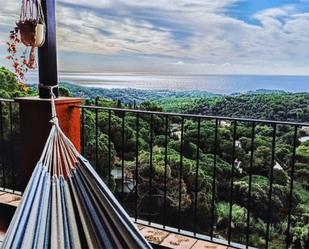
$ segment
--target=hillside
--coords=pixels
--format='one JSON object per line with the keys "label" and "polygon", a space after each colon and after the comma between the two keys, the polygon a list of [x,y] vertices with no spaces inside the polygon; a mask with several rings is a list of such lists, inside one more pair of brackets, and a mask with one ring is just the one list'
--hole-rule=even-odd
{"label": "hillside", "polygon": [[180,98],[176,100],[170,100],[166,99],[155,102],[166,111],[192,113],[197,114],[222,116],[233,117],[241,117],[261,119],[307,122],[309,121],[309,93],[284,93],[254,94],[246,94],[234,96],[221,96],[210,98],[200,98],[196,99],[184,98]]}
{"label": "hillside", "polygon": [[181,91],[159,90],[151,90],[129,89],[109,89],[101,88],[85,87],[75,84],[68,83],[64,82],[61,82],[61,86],[68,89],[72,96],[80,96],[86,99],[92,99],[97,97],[110,99],[120,101],[127,104],[139,103],[146,101],[153,101],[166,98],[170,99],[171,98],[199,98],[219,96],[218,94],[215,94],[204,91]]}
{"label": "hillside", "polygon": [[150,90],[128,89],[109,89],[84,87],[79,85],[68,83],[61,83],[62,87],[68,89],[72,96],[81,96],[86,99],[93,99],[97,97],[119,101],[124,104],[131,104],[135,103],[138,105],[146,101],[153,102],[165,111],[172,112],[177,112],[234,117],[239,117],[275,120],[309,122],[309,93],[287,93],[282,91],[268,90],[261,89],[240,94],[236,93],[228,96],[215,94],[201,91],[186,91]]}

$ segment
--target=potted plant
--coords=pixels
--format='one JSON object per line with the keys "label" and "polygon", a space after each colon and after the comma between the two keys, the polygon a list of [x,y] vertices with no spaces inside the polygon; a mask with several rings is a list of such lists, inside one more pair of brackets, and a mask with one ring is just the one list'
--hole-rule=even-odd
{"label": "potted plant", "polygon": [[20,33],[21,41],[25,46],[35,47],[39,47],[43,45],[45,34],[45,29],[44,24],[39,23],[35,20],[27,20],[25,21],[19,21],[17,24],[18,29]]}
{"label": "potted plant", "polygon": [[[25,80],[24,76],[28,69],[33,69],[36,67],[35,56],[35,49],[42,46],[45,40],[45,23],[41,5],[40,0],[23,0],[21,9],[20,18],[16,23],[16,27],[10,32],[10,41],[6,44],[8,44],[8,48],[9,56],[6,58],[10,59],[15,70],[15,74],[21,83]],[[18,53],[17,48],[21,43],[26,47],[23,53],[21,54]],[[29,52],[29,58],[27,55]]]}

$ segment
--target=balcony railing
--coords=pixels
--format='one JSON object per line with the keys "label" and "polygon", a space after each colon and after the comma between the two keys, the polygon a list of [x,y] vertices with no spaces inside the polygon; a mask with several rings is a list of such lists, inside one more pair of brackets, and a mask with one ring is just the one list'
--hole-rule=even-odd
{"label": "balcony railing", "polygon": [[[304,136],[309,127],[309,123],[299,123],[184,114],[115,108],[87,105],[71,107],[81,109],[81,134],[82,152],[89,160],[109,186],[135,221],[147,225],[224,245],[230,245],[237,248],[257,247],[262,248],[290,248],[295,241],[293,229],[303,215],[298,209],[300,202],[296,193],[302,184],[301,175],[296,175],[296,170],[299,164],[309,164],[301,160],[296,152],[300,146],[300,137]],[[0,101],[1,160],[0,167],[2,171],[0,187],[14,188],[15,180],[8,185],[9,178],[16,177],[18,163],[13,157],[15,136],[14,115],[10,112],[14,103]],[[10,148],[10,152],[4,152],[3,148]],[[303,191],[308,191],[308,186],[303,186]]]}
{"label": "balcony railing", "polygon": [[[106,181],[123,203],[136,222],[142,221],[148,225],[170,230],[226,245],[232,245],[239,248],[246,247],[269,247],[274,240],[282,247],[289,248],[292,242],[291,229],[296,218],[295,181],[295,166],[297,162],[296,150],[299,145],[299,138],[309,123],[278,122],[276,121],[170,113],[83,105],[78,107],[82,109],[82,132],[81,137],[83,153],[90,158],[97,169],[105,173]],[[218,210],[222,202],[226,203],[227,213],[222,222],[222,210]],[[274,238],[273,233],[279,221],[281,225],[280,237]],[[279,191],[284,189],[286,193],[282,202],[278,203]],[[257,233],[255,225],[259,221],[263,226]],[[172,148],[178,152],[178,160],[171,153]],[[289,149],[284,157],[281,150],[285,146]],[[266,196],[258,200],[262,191],[266,191]],[[207,183],[201,183],[206,177],[211,177]],[[193,164],[188,173],[188,161]],[[114,175],[117,181],[116,185],[111,181]],[[104,154],[105,164],[99,157]],[[257,161],[261,155],[265,162]],[[93,138],[89,133],[90,129],[94,131]],[[280,179],[280,174],[285,175],[286,179]],[[258,240],[263,240],[262,244],[254,243]],[[100,144],[104,139],[105,149]],[[91,128],[88,121],[93,118]],[[259,145],[264,143],[264,147],[258,149]],[[192,186],[188,186],[188,177],[190,181]],[[257,176],[259,170],[263,176]],[[235,219],[243,220],[242,224]],[[200,175],[206,175],[203,180]],[[204,189],[201,184],[207,185]],[[246,155],[241,155],[242,150]],[[118,164],[117,170],[113,169]],[[264,207],[263,211],[258,209]]]}
{"label": "balcony railing", "polygon": [[13,101],[15,100],[5,99],[0,99],[0,189],[7,190],[15,192],[20,190],[18,183],[19,163],[19,158],[15,156],[19,154],[19,108],[18,104]]}

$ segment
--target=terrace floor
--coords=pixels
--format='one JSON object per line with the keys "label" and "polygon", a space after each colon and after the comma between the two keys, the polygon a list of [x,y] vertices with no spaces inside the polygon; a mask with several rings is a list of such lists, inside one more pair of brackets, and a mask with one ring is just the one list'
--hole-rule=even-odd
{"label": "terrace floor", "polygon": [[1,212],[0,223],[0,249],[2,244],[6,231],[17,206],[19,205],[21,198],[21,193],[14,193],[11,191],[1,191],[0,189],[0,208]]}
{"label": "terrace floor", "polygon": [[16,207],[18,206],[21,200],[21,196],[19,192],[18,194],[12,192],[12,193],[5,191],[0,191],[0,204],[3,204],[11,206]]}
{"label": "terrace floor", "polygon": [[232,249],[232,247],[225,246],[212,243],[197,239],[169,232],[154,228],[137,224],[137,226],[143,236],[151,243],[158,246],[158,248],[162,248],[183,249]]}
{"label": "terrace floor", "polygon": [[[157,248],[185,249],[228,249],[233,247],[229,247],[212,243],[181,235],[143,225],[137,224],[137,226],[143,236],[151,243]],[[5,234],[16,207],[19,205],[21,198],[20,194],[11,193],[0,191],[0,207],[1,211],[0,224],[0,247],[1,247]]]}

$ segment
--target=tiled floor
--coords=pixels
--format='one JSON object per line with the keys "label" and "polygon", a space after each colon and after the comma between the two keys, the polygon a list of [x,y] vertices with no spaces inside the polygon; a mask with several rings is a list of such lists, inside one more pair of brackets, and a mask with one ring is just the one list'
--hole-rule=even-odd
{"label": "tiled floor", "polygon": [[229,247],[216,244],[196,239],[189,237],[176,234],[145,226],[141,225],[137,225],[138,228],[143,236],[150,242],[167,248],[178,249],[232,249],[232,247]]}
{"label": "tiled floor", "polygon": [[0,191],[0,210],[1,208],[0,214],[1,212],[0,221],[0,249],[2,244],[2,243],[11,218],[15,210],[15,208],[19,205],[21,198],[20,194],[15,194],[2,191]]}
{"label": "tiled floor", "polygon": [[[160,245],[163,247],[174,249],[229,249],[230,247],[219,245],[212,243],[199,240],[193,238],[180,235],[157,229],[137,224],[137,226],[143,236],[150,242],[154,244]],[[0,205],[2,205],[2,209],[12,210],[19,205],[22,196],[11,193],[3,192],[0,191]],[[2,243],[9,221],[4,219],[4,221],[1,216],[0,223],[0,248]],[[7,217],[13,214],[12,211],[5,211],[11,213]]]}
{"label": "tiled floor", "polygon": [[20,195],[12,194],[14,193],[9,193],[1,191],[0,192],[0,204],[4,204],[17,207],[18,206],[21,199],[21,196]]}

